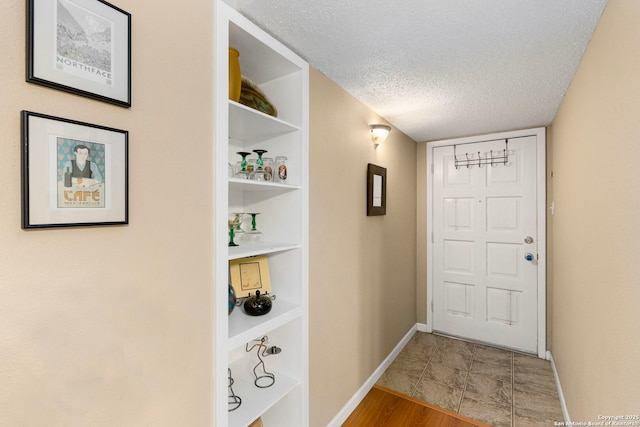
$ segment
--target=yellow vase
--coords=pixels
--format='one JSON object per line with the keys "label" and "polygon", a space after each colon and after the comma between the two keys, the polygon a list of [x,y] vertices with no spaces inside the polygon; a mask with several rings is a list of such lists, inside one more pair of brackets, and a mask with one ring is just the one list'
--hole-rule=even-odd
{"label": "yellow vase", "polygon": [[241,90],[241,72],[239,60],[239,53],[237,49],[233,48],[229,48],[229,99],[238,102],[240,98]]}

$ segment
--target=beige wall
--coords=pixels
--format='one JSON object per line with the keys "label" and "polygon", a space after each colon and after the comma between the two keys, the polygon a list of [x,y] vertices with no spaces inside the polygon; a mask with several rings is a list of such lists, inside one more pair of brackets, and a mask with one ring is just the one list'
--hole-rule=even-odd
{"label": "beige wall", "polygon": [[640,102],[640,3],[635,0],[610,0],[552,126],[555,214],[553,221],[553,352],[572,421],[595,421],[599,415],[638,414],[640,398],[640,336],[638,325],[640,294],[640,166]]}
{"label": "beige wall", "polygon": [[[367,124],[384,121],[374,113],[320,73],[312,69],[310,79],[310,292],[310,409],[312,426],[324,426],[334,417],[416,322],[415,297],[416,149],[415,142],[394,128],[379,150],[374,151]],[[366,180],[367,162],[387,168],[387,216],[366,217]]]}
{"label": "beige wall", "polygon": [[416,320],[418,323],[427,324],[427,243],[427,177],[428,169],[426,165],[427,143],[417,143],[416,168],[417,175],[416,198],[417,207],[416,224],[416,262],[417,266],[416,273]]}
{"label": "beige wall", "polygon": [[[143,2],[132,0],[118,0],[115,4],[133,15],[133,108],[127,109],[25,82],[25,0],[5,0],[0,18],[0,147],[0,326],[0,426],[211,426],[212,412],[212,250],[212,172],[208,166],[212,155],[212,1],[187,0],[178,4],[167,1]],[[129,226],[23,231],[20,227],[20,113],[24,109],[130,131],[130,222]]]}
{"label": "beige wall", "polygon": [[552,217],[550,216],[551,210],[551,204],[554,199],[553,182],[553,135],[548,126],[546,132],[546,212],[547,216],[546,227],[546,315],[546,349],[552,351],[554,301],[553,300],[553,281],[554,261],[553,240],[554,234]]}

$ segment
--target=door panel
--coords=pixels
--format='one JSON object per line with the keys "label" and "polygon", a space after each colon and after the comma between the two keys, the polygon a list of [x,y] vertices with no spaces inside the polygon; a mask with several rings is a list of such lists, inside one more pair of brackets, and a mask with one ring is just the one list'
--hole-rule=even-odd
{"label": "door panel", "polygon": [[487,321],[510,326],[518,326],[521,321],[520,315],[521,311],[521,292],[489,287],[487,290]]}
{"label": "door panel", "polygon": [[[537,266],[535,260],[527,261],[524,253],[537,254],[536,157],[536,138],[532,136],[509,139],[509,164],[455,167],[453,146],[440,146],[433,149],[434,176],[433,183],[433,329],[440,332],[533,353],[537,352]],[[505,145],[503,140],[456,146],[458,158],[465,158],[464,151],[473,152],[476,159],[479,151],[482,158],[501,155]],[[534,236],[533,243],[525,243],[525,236]]]}
{"label": "door panel", "polygon": [[522,217],[521,206],[521,197],[489,197],[487,200],[487,230],[501,232],[517,232],[522,231],[522,225],[520,219]]}
{"label": "door panel", "polygon": [[520,262],[520,250],[521,246],[517,244],[492,242],[487,242],[487,278],[499,278],[520,279],[519,266]]}
{"label": "door panel", "polygon": [[446,240],[444,242],[444,272],[463,274],[473,274],[475,265],[474,260],[474,242],[470,241]]}
{"label": "door panel", "polygon": [[448,230],[471,231],[473,227],[473,214],[474,198],[446,198],[444,201],[444,227]]}
{"label": "door panel", "polygon": [[475,302],[475,290],[473,285],[460,283],[444,282],[445,292],[445,299],[444,303],[446,312],[450,315],[455,316],[460,316],[472,319],[474,316]]}

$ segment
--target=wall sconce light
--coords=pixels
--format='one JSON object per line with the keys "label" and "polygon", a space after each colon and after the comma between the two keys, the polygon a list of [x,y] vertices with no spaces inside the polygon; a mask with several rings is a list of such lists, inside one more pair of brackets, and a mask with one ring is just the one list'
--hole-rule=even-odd
{"label": "wall sconce light", "polygon": [[375,149],[386,139],[392,127],[386,125],[380,124],[370,124],[369,127],[371,132],[371,136]]}

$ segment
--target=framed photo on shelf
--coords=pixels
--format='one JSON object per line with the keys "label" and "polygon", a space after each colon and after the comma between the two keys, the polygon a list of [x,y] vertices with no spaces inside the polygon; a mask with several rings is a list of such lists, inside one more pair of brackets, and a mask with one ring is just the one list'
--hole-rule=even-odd
{"label": "framed photo on shelf", "polygon": [[373,164],[368,164],[367,177],[367,216],[386,215],[386,191],[387,185],[386,168],[381,167]]}
{"label": "framed photo on shelf", "polygon": [[259,290],[263,294],[271,291],[271,286],[268,259],[266,256],[251,257],[235,259],[229,261],[231,283],[237,297],[244,297]]}
{"label": "framed photo on shelf", "polygon": [[120,130],[31,112],[22,111],[22,229],[58,227],[108,225],[128,224],[128,131]]}
{"label": "framed photo on shelf", "polygon": [[103,0],[27,0],[27,81],[126,107],[131,107],[131,15]]}

